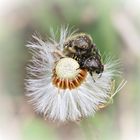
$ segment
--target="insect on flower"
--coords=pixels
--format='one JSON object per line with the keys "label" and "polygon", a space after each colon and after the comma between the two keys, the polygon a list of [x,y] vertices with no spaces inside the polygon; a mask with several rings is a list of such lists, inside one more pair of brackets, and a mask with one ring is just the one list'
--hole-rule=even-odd
{"label": "insect on flower", "polygon": [[[27,46],[32,54],[32,59],[27,68],[27,77],[25,85],[27,93],[26,95],[30,98],[30,102],[34,105],[35,111],[43,115],[46,119],[50,119],[56,121],[75,121],[81,118],[87,117],[94,114],[97,110],[106,106],[113,98],[116,93],[119,92],[126,83],[126,81],[122,81],[118,88],[114,89],[114,77],[118,75],[119,71],[115,68],[118,64],[118,61],[105,60],[103,61],[99,52],[97,48],[93,42],[91,37],[86,34],[79,34],[75,32],[70,32],[67,27],[65,28],[61,28],[60,33],[59,39],[56,38],[55,33],[51,30],[51,37],[48,41],[44,42],[39,37],[33,36],[37,43],[29,43]],[[95,79],[95,81],[92,80]]]}
{"label": "insect on flower", "polygon": [[101,57],[97,48],[96,49],[96,45],[92,43],[92,38],[88,35],[83,33],[81,34],[77,34],[74,36],[69,38],[66,42],[64,46],[64,53],[65,55],[73,58],[77,60],[80,66],[80,68],[84,68],[88,70],[91,76],[93,77],[93,72],[96,72],[98,74],[102,73],[104,69],[104,67],[101,61]]}

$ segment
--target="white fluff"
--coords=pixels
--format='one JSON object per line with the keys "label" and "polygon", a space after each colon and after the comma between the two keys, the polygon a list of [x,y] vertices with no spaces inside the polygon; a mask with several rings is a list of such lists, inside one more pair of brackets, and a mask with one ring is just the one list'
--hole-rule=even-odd
{"label": "white fluff", "polygon": [[31,43],[27,46],[30,50],[32,54],[31,64],[28,65],[27,70],[28,76],[25,83],[27,93],[26,95],[30,97],[30,102],[33,104],[36,111],[44,115],[44,117],[52,120],[63,121],[69,121],[67,120],[75,121],[81,118],[86,117],[92,115],[97,111],[100,104],[106,104],[108,100],[114,96],[125,84],[124,80],[114,92],[111,97],[110,92],[112,87],[110,81],[116,76],[117,72],[116,67],[117,63],[115,61],[110,62],[110,61],[105,64],[105,69],[100,78],[96,79],[95,83],[89,73],[84,83],[79,87],[75,89],[71,90],[66,89],[66,90],[59,89],[52,84],[51,78],[52,74],[52,70],[56,61],[61,58],[54,56],[54,52],[57,50],[63,51],[63,45],[66,39],[74,33],[70,33],[67,28],[61,28],[59,40],[57,42],[55,35],[53,31],[51,31],[51,39],[45,42],[35,36],[32,38],[36,39],[37,43]]}

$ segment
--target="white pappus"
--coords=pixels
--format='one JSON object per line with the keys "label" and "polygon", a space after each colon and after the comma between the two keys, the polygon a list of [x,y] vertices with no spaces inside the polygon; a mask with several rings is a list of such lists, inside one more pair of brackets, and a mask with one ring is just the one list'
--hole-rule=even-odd
{"label": "white pappus", "polygon": [[118,87],[119,88],[114,89],[114,78],[118,75],[119,71],[117,69],[118,61],[114,61],[109,59],[104,61],[104,70],[99,78],[94,74],[94,78],[97,77],[94,82],[90,74],[85,70],[78,69],[79,65],[77,61],[71,58],[67,57],[63,54],[63,47],[66,40],[75,34],[75,32],[70,32],[67,26],[66,28],[61,28],[60,32],[59,39],[56,39],[55,34],[51,29],[51,38],[45,42],[36,36],[32,36],[36,40],[35,44],[30,42],[27,46],[32,54],[32,58],[29,63],[27,67],[27,78],[25,81],[26,94],[30,99],[29,101],[34,105],[35,111],[43,115],[46,119],[50,119],[55,121],[59,121],[63,122],[68,121],[75,121],[89,116],[94,114],[99,109],[106,106],[116,93],[119,92],[126,83],[127,82],[123,80]]}

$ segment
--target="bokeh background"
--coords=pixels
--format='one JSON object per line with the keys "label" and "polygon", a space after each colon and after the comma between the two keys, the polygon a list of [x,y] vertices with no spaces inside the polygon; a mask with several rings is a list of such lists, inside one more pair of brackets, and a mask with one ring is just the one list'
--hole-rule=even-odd
{"label": "bokeh background", "polygon": [[[54,1],[50,0],[0,0],[0,140],[113,140],[140,140],[140,71],[140,0],[68,0],[70,1],[62,0],[58,0]],[[80,122],[58,125],[44,120],[38,115],[34,113],[32,107],[27,102],[24,92],[25,92],[24,87],[25,69],[27,62],[31,57],[26,47],[27,41],[31,40],[31,35],[37,32],[44,38],[48,36],[50,27],[56,28],[67,24],[71,27],[72,26],[79,29],[79,31],[85,32],[91,34],[95,43],[102,53],[110,54],[121,60],[123,69],[123,76],[128,82],[121,92],[115,96],[114,104],[111,105],[107,108],[99,112],[93,117],[83,120]]]}

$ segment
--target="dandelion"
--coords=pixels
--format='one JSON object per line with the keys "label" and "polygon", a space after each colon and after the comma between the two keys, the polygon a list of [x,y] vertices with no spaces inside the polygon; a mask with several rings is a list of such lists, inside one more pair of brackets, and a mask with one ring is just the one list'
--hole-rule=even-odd
{"label": "dandelion", "polygon": [[35,111],[43,115],[46,119],[50,119],[56,121],[75,121],[95,114],[95,112],[101,108],[105,107],[113,98],[116,93],[119,92],[126,83],[126,81],[122,81],[118,88],[114,89],[115,84],[114,79],[115,76],[118,76],[119,71],[115,68],[118,64],[118,61],[104,60],[103,65],[104,65],[104,69],[101,74],[94,72],[91,74],[87,68],[82,68],[78,60],[70,56],[65,54],[64,48],[65,44],[69,38],[72,38],[78,34],[75,32],[71,32],[66,28],[62,28],[60,31],[59,39],[56,38],[55,33],[51,30],[51,38],[46,42],[42,41],[39,37],[33,36],[37,43],[29,43],[27,46],[32,54],[32,58],[27,68],[27,77],[25,85],[26,86],[27,96],[30,97],[30,102],[34,105]]}

